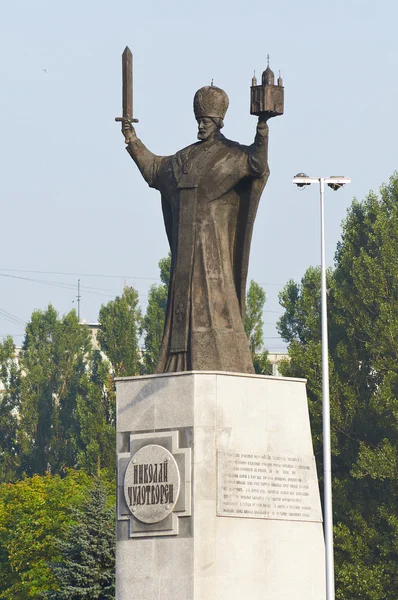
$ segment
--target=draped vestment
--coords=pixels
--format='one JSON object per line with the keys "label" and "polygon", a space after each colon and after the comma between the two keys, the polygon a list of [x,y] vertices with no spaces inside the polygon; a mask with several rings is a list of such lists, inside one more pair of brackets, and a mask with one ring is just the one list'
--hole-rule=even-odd
{"label": "draped vestment", "polygon": [[253,225],[260,197],[269,175],[267,156],[268,138],[268,125],[259,121],[254,143],[248,147],[229,140],[220,134],[214,139],[196,143],[166,158],[152,154],[138,138],[126,146],[149,186],[160,191],[166,231],[170,245],[172,258],[170,283],[163,339],[157,373],[196,370],[210,370],[254,373],[253,364],[243,324],[248,264]]}

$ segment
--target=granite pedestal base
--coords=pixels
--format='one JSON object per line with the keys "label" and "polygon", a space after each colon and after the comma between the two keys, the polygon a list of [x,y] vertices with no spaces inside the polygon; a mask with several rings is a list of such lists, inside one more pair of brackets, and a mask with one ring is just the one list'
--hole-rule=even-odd
{"label": "granite pedestal base", "polygon": [[117,600],[325,600],[324,542],[319,499],[304,380],[213,372],[191,372],[124,379],[117,380],[118,519],[116,564]]}

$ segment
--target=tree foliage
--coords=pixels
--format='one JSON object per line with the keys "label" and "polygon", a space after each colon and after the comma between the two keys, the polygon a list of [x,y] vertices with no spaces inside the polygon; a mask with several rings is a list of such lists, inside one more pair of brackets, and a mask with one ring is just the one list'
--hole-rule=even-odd
{"label": "tree foliage", "polygon": [[88,328],[78,322],[75,310],[60,318],[51,304],[45,311],[34,311],[31,320],[27,325],[24,343],[18,357],[12,340],[8,337],[0,346],[0,481],[12,482],[25,475],[42,474],[46,472],[61,473],[68,467],[83,467],[93,474],[97,471],[98,465],[114,469],[115,396],[110,375],[110,367],[99,351],[93,349]]}
{"label": "tree foliage", "polygon": [[56,546],[61,558],[52,568],[57,584],[57,589],[50,593],[49,597],[54,600],[75,600],[84,599],[113,600],[115,596],[115,511],[113,503],[109,507],[109,493],[106,485],[99,478],[89,491],[85,500],[80,506],[72,509],[72,513],[74,520],[63,538],[58,539]]}
{"label": "tree foliage", "polygon": [[117,296],[115,299],[102,306],[99,313],[99,319],[100,329],[98,333],[98,339],[102,350],[110,361],[115,377],[140,375],[140,354],[138,342],[141,322],[142,318],[141,311],[138,305],[139,302],[138,293],[133,287],[125,287],[121,297]]}
{"label": "tree foliage", "polygon": [[15,346],[11,337],[7,337],[0,345],[0,438],[1,442],[0,447],[0,482],[5,481],[13,481],[20,466],[20,453],[21,449],[18,437],[18,410],[20,403],[20,369],[15,355],[16,353]]}
{"label": "tree foliage", "polygon": [[257,374],[272,374],[272,368],[268,358],[268,351],[263,349],[263,320],[262,316],[266,300],[266,296],[265,292],[261,286],[253,280],[251,280],[249,286],[246,297],[246,310],[244,320],[245,331],[249,341],[249,345],[252,356],[254,368]]}
{"label": "tree foliage", "polygon": [[55,584],[55,577],[48,563],[60,557],[56,542],[57,538],[64,533],[74,519],[71,509],[82,502],[91,483],[89,477],[82,472],[69,471],[65,477],[47,475],[28,478],[13,484],[0,484],[0,598],[8,600],[42,599],[46,591],[52,589]]}
{"label": "tree foliage", "polygon": [[115,455],[116,396],[109,362],[103,359],[99,350],[94,350],[87,361],[87,372],[89,376],[83,394],[77,395],[76,408],[76,420],[78,427],[78,440],[76,458],[78,467],[84,468],[89,474],[96,474],[100,468],[106,468],[110,474],[114,475]]}
{"label": "tree foliage", "polygon": [[161,284],[159,285],[154,284],[150,287],[146,312],[143,320],[141,332],[144,338],[144,344],[143,369],[144,373],[149,374],[154,372],[158,362],[164,327],[165,315],[167,306],[168,288],[170,278],[171,260],[171,253],[159,261]]}
{"label": "tree foliage", "polygon": [[[345,220],[342,237],[337,249],[334,269],[328,273],[329,358],[331,393],[332,455],[336,557],[337,598],[347,600],[394,600],[398,594],[398,491],[396,482],[398,473],[398,239],[398,174],[380,189],[380,195],[370,193],[363,202],[354,201]],[[320,284],[319,269],[309,268],[300,285],[289,282],[280,296],[286,311],[279,323],[280,333],[289,344],[290,362],[284,364],[284,374],[307,378],[310,411],[314,436],[314,446],[321,467],[321,354],[320,331]]]}
{"label": "tree foliage", "polygon": [[36,473],[44,473],[47,469],[56,474],[66,466],[73,466],[76,461],[76,446],[78,434],[78,428],[75,417],[77,397],[84,394],[87,379],[86,366],[86,355],[90,352],[91,346],[88,329],[79,324],[76,313],[72,311],[60,319],[54,309],[50,304],[46,311],[35,311],[26,328],[26,334],[19,361],[21,370],[20,387],[19,428],[19,438],[21,446],[21,470],[29,475]]}

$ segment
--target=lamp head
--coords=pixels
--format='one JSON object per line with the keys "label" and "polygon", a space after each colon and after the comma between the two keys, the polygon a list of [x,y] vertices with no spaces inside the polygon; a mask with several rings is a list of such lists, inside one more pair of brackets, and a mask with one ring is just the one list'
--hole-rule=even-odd
{"label": "lamp head", "polygon": [[[297,186],[299,188],[303,188],[311,184],[308,182],[294,182]],[[294,176],[294,180],[296,178],[309,178],[307,177],[309,176],[304,173],[299,173]]]}
{"label": "lamp head", "polygon": [[[333,183],[335,182],[330,182],[326,184],[333,190],[336,191],[342,187],[343,187],[344,183],[339,182]],[[336,180],[342,179],[345,177],[343,176],[331,176],[330,179],[338,179]]]}

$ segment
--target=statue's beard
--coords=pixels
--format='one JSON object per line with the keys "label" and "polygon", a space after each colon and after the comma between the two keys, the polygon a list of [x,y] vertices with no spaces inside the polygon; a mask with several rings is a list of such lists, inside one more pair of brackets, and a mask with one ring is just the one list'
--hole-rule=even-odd
{"label": "statue's beard", "polygon": [[216,129],[209,132],[202,131],[198,131],[197,138],[202,141],[205,141],[209,139],[217,138],[219,134],[220,129]]}

